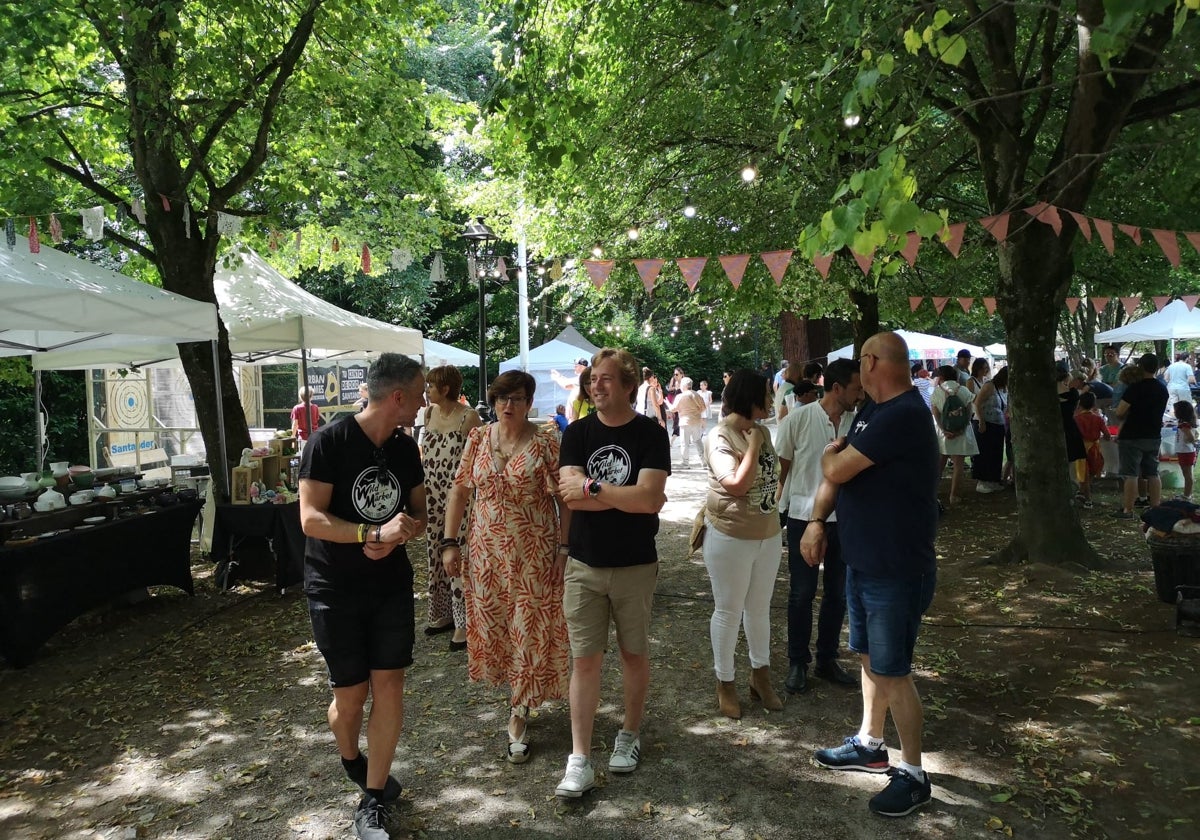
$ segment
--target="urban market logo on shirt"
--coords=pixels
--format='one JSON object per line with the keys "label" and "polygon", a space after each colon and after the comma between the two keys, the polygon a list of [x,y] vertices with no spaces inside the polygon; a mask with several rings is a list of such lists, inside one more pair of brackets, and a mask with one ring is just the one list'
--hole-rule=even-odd
{"label": "urban market logo on shirt", "polygon": [[352,487],[352,503],[356,511],[366,520],[372,522],[382,522],[390,519],[400,510],[401,494],[399,483],[390,471],[373,466],[365,469],[359,474]]}
{"label": "urban market logo on shirt", "polygon": [[626,484],[631,475],[632,467],[632,460],[629,455],[622,447],[615,445],[607,445],[594,452],[587,460],[587,475],[606,483],[621,486]]}

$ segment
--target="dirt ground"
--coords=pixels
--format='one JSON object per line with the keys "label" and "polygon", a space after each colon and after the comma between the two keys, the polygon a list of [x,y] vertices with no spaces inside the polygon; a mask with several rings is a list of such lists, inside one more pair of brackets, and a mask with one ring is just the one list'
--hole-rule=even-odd
{"label": "dirt ground", "polygon": [[[506,693],[465,680],[465,653],[449,653],[446,636],[418,637],[415,665],[408,674],[406,727],[393,771],[405,786],[393,836],[435,838],[525,837],[684,838],[1080,837],[1197,836],[1200,806],[1191,753],[1200,743],[1196,640],[1174,633],[1174,609],[1155,599],[1148,550],[1132,522],[1109,519],[1114,487],[1103,486],[1096,509],[1080,512],[1109,567],[1098,574],[1040,566],[998,567],[980,562],[1005,541],[1015,522],[1012,493],[970,497],[943,519],[939,535],[940,581],[917,651],[917,681],[926,707],[925,764],[935,782],[932,806],[902,821],[873,817],[865,804],[884,782],[876,775],[831,773],[809,763],[811,752],[856,731],[861,708],[859,694],[822,683],[771,714],[749,700],[744,644],[737,663],[745,717],[736,723],[716,715],[708,629],[712,598],[702,561],[683,553],[691,518],[701,500],[703,472],[693,469],[672,476],[659,542],[662,559],[653,630],[653,675],[639,771],[624,778],[601,772],[620,717],[620,684],[616,661],[608,662],[594,748],[599,787],[579,802],[563,804],[552,795],[571,745],[566,703],[545,706],[531,721],[532,759],[521,767],[505,762]],[[303,596],[294,590],[281,597],[264,584],[216,592],[209,564],[196,559],[197,596],[163,588],[144,604],[88,615],[56,636],[27,670],[0,667],[0,836],[9,840],[129,838],[348,838],[357,792],[342,775],[324,717],[329,697],[321,658],[312,643]],[[786,555],[774,598],[774,674],[780,687],[785,673]]]}

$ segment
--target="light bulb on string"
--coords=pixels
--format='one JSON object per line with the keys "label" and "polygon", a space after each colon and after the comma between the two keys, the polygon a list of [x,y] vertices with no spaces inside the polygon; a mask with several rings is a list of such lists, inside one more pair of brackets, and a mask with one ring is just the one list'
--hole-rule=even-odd
{"label": "light bulb on string", "polygon": [[628,239],[632,241],[636,241],[638,239],[640,234],[638,228],[634,227],[630,227],[627,232]]}
{"label": "light bulb on string", "polygon": [[860,123],[861,117],[855,113],[848,113],[843,118],[844,125],[848,128],[854,128]]}
{"label": "light bulb on string", "polygon": [[690,219],[695,217],[697,213],[695,206],[688,204],[683,209],[683,214],[685,217]]}
{"label": "light bulb on string", "polygon": [[753,165],[748,165],[741,170],[741,177],[744,182],[749,183],[753,182],[756,178],[758,174],[757,171]]}
{"label": "light bulb on string", "polygon": [[573,316],[569,314],[565,317],[565,321],[568,325],[573,323]]}
{"label": "light bulb on string", "polygon": [[591,249],[592,256],[597,259],[600,259],[603,255],[603,250],[600,244],[598,243]]}

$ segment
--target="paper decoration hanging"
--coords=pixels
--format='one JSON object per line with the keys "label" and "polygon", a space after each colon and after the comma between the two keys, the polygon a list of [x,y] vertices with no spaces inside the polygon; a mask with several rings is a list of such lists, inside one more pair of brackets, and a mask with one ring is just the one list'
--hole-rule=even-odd
{"label": "paper decoration hanging", "polygon": [[950,225],[943,231],[942,236],[944,245],[954,258],[958,258],[963,241],[966,227],[966,222]]}
{"label": "paper decoration hanging", "polygon": [[822,279],[827,279],[834,258],[834,254],[824,255],[818,254],[813,256],[813,264]]}
{"label": "paper decoration hanging", "polygon": [[508,269],[504,256],[497,259],[496,270],[501,278],[506,278]]}
{"label": "paper decoration hanging", "polygon": [[1189,312],[1193,309],[1200,297],[1200,295],[1184,295],[1180,297],[1185,303]]}
{"label": "paper decoration hanging", "polygon": [[924,298],[919,296],[910,296],[909,299],[910,308],[910,312],[915,312],[922,302]]}
{"label": "paper decoration hanging", "polygon": [[271,228],[269,234],[269,240],[268,247],[273,252],[278,252],[280,245],[280,236],[278,230]]}
{"label": "paper decoration hanging", "polygon": [[1091,227],[1086,216],[1078,212],[1068,210],[1069,215],[1073,218],[1085,240],[1090,243],[1092,239],[1092,234]]}
{"label": "paper decoration hanging", "polygon": [[1088,297],[1095,312],[1099,315],[1105,309],[1110,299],[1109,297]]}
{"label": "paper decoration hanging", "polygon": [[41,251],[38,230],[35,218],[31,216],[29,219],[28,238],[29,248],[30,253],[37,254]]}
{"label": "paper decoration hanging", "polygon": [[1024,211],[1034,218],[1050,226],[1054,232],[1056,236],[1061,234],[1062,224],[1061,217],[1057,208],[1044,202],[1038,202],[1033,205]]}
{"label": "paper decoration hanging", "polygon": [[191,239],[191,217],[190,202],[186,201],[184,203],[183,216],[183,224],[186,239]]}
{"label": "paper decoration hanging", "polygon": [[145,206],[143,202],[140,198],[134,198],[132,202],[132,211],[133,215],[141,225],[146,225],[147,216]]}
{"label": "paper decoration hanging", "polygon": [[295,234],[294,245],[297,251],[301,250],[302,242],[302,232],[298,229]]}
{"label": "paper decoration hanging", "polygon": [[1001,243],[1005,242],[1008,234],[1009,220],[1009,213],[999,214],[982,218],[979,221],[985,230],[992,234],[995,239]]}
{"label": "paper decoration hanging", "polygon": [[1184,235],[1187,240],[1199,254],[1200,252],[1200,232],[1185,232]]}
{"label": "paper decoration hanging", "polygon": [[1132,318],[1140,302],[1140,298],[1135,296],[1130,296],[1128,297],[1121,297],[1120,300],[1128,318]]}
{"label": "paper decoration hanging", "polygon": [[51,214],[50,219],[49,226],[52,242],[57,245],[63,243],[63,234],[61,224],[56,214]]}
{"label": "paper decoration hanging", "polygon": [[7,246],[10,251],[15,249],[16,239],[15,221],[11,218],[5,220],[5,233]]}
{"label": "paper decoration hanging", "polygon": [[1166,295],[1162,296],[1154,296],[1153,301],[1155,306],[1156,312],[1160,311],[1170,302],[1170,296]]}
{"label": "paper decoration hanging", "polygon": [[243,219],[239,216],[237,216],[218,211],[217,225],[218,233],[222,236],[234,237],[240,234],[243,224]]}
{"label": "paper decoration hanging", "polygon": [[969,313],[975,299],[968,297],[958,297],[957,300],[964,313]]}
{"label": "paper decoration hanging", "polygon": [[[648,296],[653,293],[654,285],[663,265],[665,264],[665,260],[659,259],[634,259],[633,262]],[[735,282],[735,289],[737,285]]]}
{"label": "paper decoration hanging", "polygon": [[586,271],[596,289],[601,289],[608,279],[615,265],[615,261],[611,260],[584,260],[583,263]]}
{"label": "paper decoration hanging", "polygon": [[870,270],[874,257],[874,248],[869,254],[865,255],[860,254],[851,250],[851,253],[855,261],[864,275],[869,276]]}
{"label": "paper decoration hanging", "polygon": [[118,226],[119,226],[129,217],[124,203],[118,203],[116,206],[116,218]]}
{"label": "paper decoration hanging", "polygon": [[340,251],[340,242],[339,238],[335,236],[332,240],[331,246],[332,252],[336,253]]}
{"label": "paper decoration hanging", "polygon": [[1171,230],[1155,229],[1151,229],[1151,234],[1158,244],[1167,260],[1172,267],[1178,268],[1181,263],[1181,259],[1178,241],[1175,232]]}
{"label": "paper decoration hanging", "polygon": [[104,208],[100,206],[88,208],[81,211],[81,220],[84,233],[91,241],[98,241],[102,239],[104,234]]}
{"label": "paper decoration hanging", "polygon": [[1114,253],[1115,244],[1113,234],[1113,227],[1111,221],[1095,218],[1090,219],[1105,248],[1110,255]]}
{"label": "paper decoration hanging", "polygon": [[361,260],[360,265],[362,273],[368,275],[371,273],[371,255],[368,244],[364,243],[361,250]]}
{"label": "paper decoration hanging", "polygon": [[759,256],[767,267],[769,272],[775,281],[777,286],[781,285],[793,252],[792,250],[780,250],[776,251],[764,252]]}
{"label": "paper decoration hanging", "polygon": [[431,284],[444,283],[446,279],[446,275],[441,252],[436,252],[433,257],[430,270],[430,280]]}
{"label": "paper decoration hanging", "polygon": [[719,256],[719,260],[734,288],[739,288],[750,260],[750,254],[738,254],[736,255]]}
{"label": "paper decoration hanging", "polygon": [[171,205],[169,200],[167,196],[160,193],[159,195],[163,211],[168,213],[171,212]]}
{"label": "paper decoration hanging", "polygon": [[411,250],[407,248],[394,248],[391,253],[391,259],[390,264],[393,269],[397,271],[403,271],[411,265],[413,261],[413,255]]}
{"label": "paper decoration hanging", "polygon": [[910,267],[914,267],[921,244],[921,238],[919,234],[915,232],[908,232],[906,239],[905,247],[901,250],[901,254]]}
{"label": "paper decoration hanging", "polygon": [[932,300],[936,311],[938,315],[941,315],[950,297],[933,297]]}
{"label": "paper decoration hanging", "polygon": [[556,282],[561,280],[563,276],[563,268],[561,260],[555,259],[552,263],[548,273],[552,280],[556,281]]}
{"label": "paper decoration hanging", "polygon": [[691,292],[695,291],[697,285],[707,261],[706,257],[700,257],[696,258],[680,258],[675,260],[684,278],[686,284]]}
{"label": "paper decoration hanging", "polygon": [[1065,300],[1066,307],[1071,314],[1075,313],[1079,304],[1081,299],[1077,297],[1067,297]]}
{"label": "paper decoration hanging", "polygon": [[983,300],[986,312],[990,315],[994,315],[996,310],[997,303],[995,297],[984,297]]}
{"label": "paper decoration hanging", "polygon": [[1118,230],[1126,234],[1137,246],[1141,246],[1142,240],[1141,228],[1130,224],[1118,224]]}

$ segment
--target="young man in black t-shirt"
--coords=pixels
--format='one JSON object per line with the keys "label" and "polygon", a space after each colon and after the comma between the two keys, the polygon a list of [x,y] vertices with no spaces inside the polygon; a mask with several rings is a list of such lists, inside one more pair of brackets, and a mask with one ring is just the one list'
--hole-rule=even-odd
{"label": "young man in black t-shirt", "polygon": [[[413,575],[404,544],[423,533],[427,522],[423,468],[415,442],[397,429],[412,422],[423,401],[425,383],[420,364],[400,354],[383,353],[367,373],[368,402],[363,411],[315,433],[304,450],[300,471],[301,524],[307,537],[304,582],[316,643],[326,661],[334,697],[327,714],[347,775],[365,791],[354,817],[356,836],[364,840],[387,840],[385,803],[400,797],[401,785],[388,774],[402,727],[405,668],[411,664],[414,635]],[[365,758],[358,747],[367,695],[373,698]]]}
{"label": "young man in black t-shirt", "polygon": [[639,732],[649,680],[649,618],[657,576],[656,536],[670,468],[670,444],[666,431],[653,419],[636,413],[630,406],[639,381],[637,362],[624,350],[603,349],[593,358],[590,391],[596,412],[569,425],[563,435],[560,456],[560,498],[571,509],[570,554],[564,574],[564,604],[573,661],[570,691],[573,747],[564,777],[556,789],[556,795],[575,799],[595,786],[595,776],[589,756],[595,715],[599,699],[601,670],[611,622],[615,624],[622,661],[626,705],[622,727],[615,739],[608,770],[613,773],[629,773],[637,768],[640,758]]}

